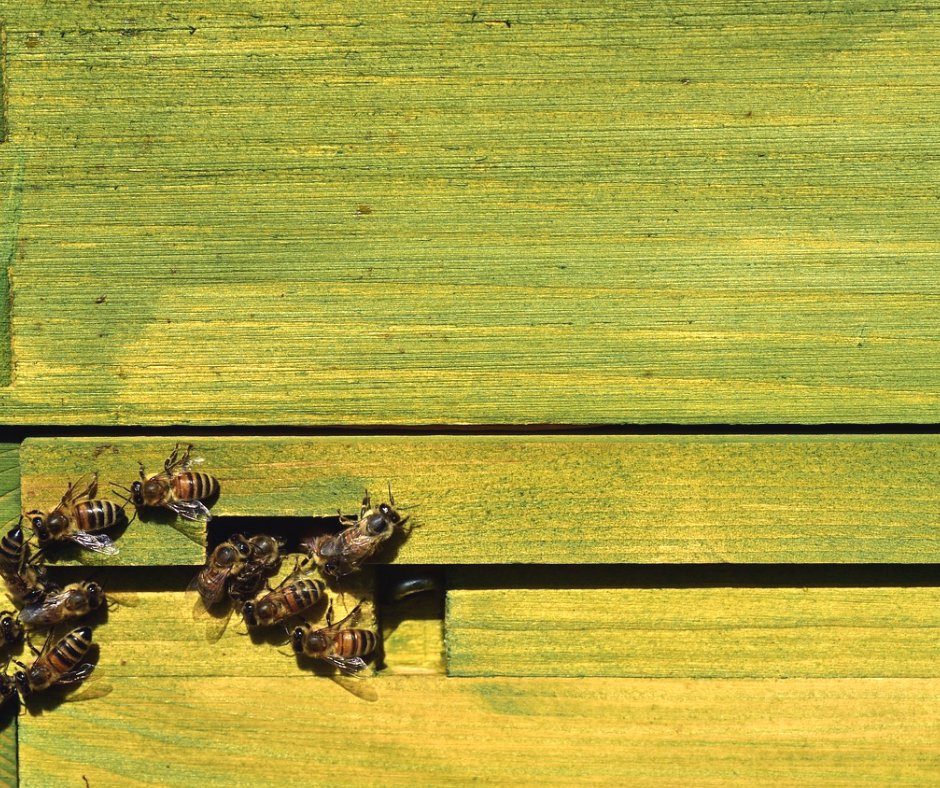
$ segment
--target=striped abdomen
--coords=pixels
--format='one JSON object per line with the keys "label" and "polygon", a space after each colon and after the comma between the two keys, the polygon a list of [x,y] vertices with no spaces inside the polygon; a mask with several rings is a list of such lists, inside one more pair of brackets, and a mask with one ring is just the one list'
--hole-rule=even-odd
{"label": "striped abdomen", "polygon": [[280,597],[276,601],[280,609],[277,620],[281,620],[290,616],[295,615],[311,607],[321,599],[326,585],[320,581],[309,579],[303,579],[285,587],[280,593]]}
{"label": "striped abdomen", "polygon": [[377,643],[376,634],[371,631],[362,629],[345,629],[333,634],[332,641],[331,656],[346,658],[367,656],[374,651]]}
{"label": "striped abdomen", "polygon": [[69,633],[56,643],[48,653],[39,657],[29,669],[27,681],[29,690],[36,691],[43,690],[54,684],[65,674],[75,669],[79,664],[92,645],[91,630],[87,627],[82,627]]}
{"label": "striped abdomen", "polygon": [[188,471],[173,476],[171,482],[172,490],[177,500],[184,501],[201,501],[212,497],[219,492],[219,482],[212,476],[206,473],[192,471]]}
{"label": "striped abdomen", "polygon": [[100,531],[124,522],[125,514],[123,508],[108,500],[86,500],[73,505],[72,514],[75,524],[79,530],[90,532]]}
{"label": "striped abdomen", "polygon": [[21,526],[16,526],[0,539],[0,568],[12,572],[18,572],[27,559],[27,548]]}

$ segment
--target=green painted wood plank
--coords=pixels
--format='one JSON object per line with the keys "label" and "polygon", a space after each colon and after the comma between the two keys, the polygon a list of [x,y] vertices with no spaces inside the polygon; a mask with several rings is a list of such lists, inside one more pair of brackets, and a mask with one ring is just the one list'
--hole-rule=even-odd
{"label": "green painted wood plank", "polygon": [[637,589],[449,590],[446,626],[448,674],[455,676],[591,676],[727,678],[934,678],[940,676],[940,588],[695,588],[691,589]]}
{"label": "green painted wood plank", "polygon": [[0,784],[9,788],[15,788],[18,784],[17,730],[17,720],[13,718],[0,732]]}
{"label": "green painted wood plank", "polygon": [[[380,495],[390,481],[398,503],[410,507],[415,529],[396,554],[382,554],[377,560],[407,564],[592,563],[930,563],[940,560],[937,500],[940,487],[940,440],[930,435],[802,436],[464,436],[261,437],[195,438],[205,468],[221,479],[222,493],[213,511],[220,516],[332,516],[338,508],[355,514],[364,487]],[[177,438],[28,439],[21,448],[23,506],[58,501],[66,480],[97,468],[103,480],[130,481],[137,473],[137,460],[158,469]],[[202,563],[202,551],[163,522],[135,522],[121,537],[121,555],[109,562],[133,565]]]}
{"label": "green painted wood plank", "polygon": [[21,423],[234,424],[940,422],[940,277],[935,156],[940,134],[934,91],[935,54],[940,38],[935,12],[922,4],[811,3],[597,4],[497,2],[465,10],[414,4],[226,3],[48,3],[30,0],[7,10],[10,138],[27,162],[12,278],[15,385],[0,393],[2,411]]}
{"label": "green painted wood plank", "polygon": [[19,444],[0,443],[0,531],[4,532],[16,522],[20,515],[20,485]]}
{"label": "green painted wood plank", "polygon": [[746,785],[918,785],[935,783],[940,777],[940,683],[936,680],[659,681],[611,679],[450,679],[443,677],[393,677],[376,680],[380,700],[368,704],[321,678],[232,678],[213,679],[127,678],[115,682],[115,691],[105,699],[63,705],[50,713],[23,719],[21,738],[21,786],[80,784],[84,774],[92,786],[162,784],[166,785],[305,784],[322,780],[340,784],[426,785],[503,784],[510,773],[515,784]]}

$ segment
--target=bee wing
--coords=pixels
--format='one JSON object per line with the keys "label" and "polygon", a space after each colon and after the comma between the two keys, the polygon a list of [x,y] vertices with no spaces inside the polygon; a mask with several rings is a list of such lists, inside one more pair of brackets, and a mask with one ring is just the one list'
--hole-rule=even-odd
{"label": "bee wing", "polygon": [[59,505],[61,507],[69,507],[74,503],[78,501],[91,498],[95,493],[97,489],[97,473],[92,473],[81,476],[75,483],[70,484]]}
{"label": "bee wing", "polygon": [[68,539],[75,542],[85,548],[107,555],[117,555],[119,551],[111,539],[106,534],[93,534],[83,531],[77,531],[68,535]]}
{"label": "bee wing", "polygon": [[90,700],[107,696],[114,690],[113,686],[102,678],[100,674],[89,679],[81,689],[71,693],[64,698],[62,702],[78,702]]}
{"label": "bee wing", "polygon": [[209,615],[205,622],[205,633],[206,641],[210,643],[214,643],[221,639],[234,613],[234,605],[230,604],[222,616],[215,616],[209,611]]}
{"label": "bee wing", "polygon": [[375,702],[379,699],[378,694],[373,684],[361,676],[357,676],[341,674],[337,674],[330,677],[335,683],[347,691],[365,701],[370,702]]}
{"label": "bee wing", "polygon": [[354,675],[366,668],[366,662],[360,657],[345,658],[332,656],[324,658],[325,660],[345,673],[349,675]]}
{"label": "bee wing", "polygon": [[189,584],[186,590],[187,594],[192,597],[194,602],[193,617],[195,621],[202,621],[207,615],[211,615],[209,608],[222,600],[225,593],[227,574],[215,572],[200,581],[203,571],[201,569]]}
{"label": "bee wing", "polygon": [[20,618],[26,624],[35,627],[57,623],[58,611],[66,592],[47,595],[42,601],[36,603],[25,605],[20,612]]}
{"label": "bee wing", "polygon": [[208,509],[199,501],[174,501],[166,504],[166,506],[180,516],[186,519],[201,522],[209,522],[212,518]]}
{"label": "bee wing", "polygon": [[91,663],[84,663],[78,667],[61,675],[54,684],[66,685],[80,682],[89,677],[94,670],[95,665]]}

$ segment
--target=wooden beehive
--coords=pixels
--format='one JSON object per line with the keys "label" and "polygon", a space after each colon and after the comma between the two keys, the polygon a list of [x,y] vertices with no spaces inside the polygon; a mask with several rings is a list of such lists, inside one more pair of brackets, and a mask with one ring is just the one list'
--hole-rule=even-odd
{"label": "wooden beehive", "polygon": [[[213,528],[299,528],[356,510],[363,490],[393,488],[416,528],[368,572],[361,592],[384,635],[384,653],[364,693],[301,669],[273,643],[253,642],[234,626],[214,645],[201,636],[184,589],[216,533],[178,530],[164,518],[135,521],[120,538],[117,559],[70,555],[135,602],[115,607],[94,631],[110,696],[38,709],[9,722],[0,738],[0,780],[24,786],[342,784],[936,784],[940,779],[940,514],[940,284],[935,81],[940,34],[936,10],[922,3],[522,3],[442,4],[97,0],[0,2],[2,141],[0,151],[0,527],[9,528],[23,508],[57,501],[66,481],[90,470],[126,485],[141,462],[156,469],[177,440],[192,441],[223,485]],[[387,598],[394,581],[430,571],[443,591],[397,603]]]}

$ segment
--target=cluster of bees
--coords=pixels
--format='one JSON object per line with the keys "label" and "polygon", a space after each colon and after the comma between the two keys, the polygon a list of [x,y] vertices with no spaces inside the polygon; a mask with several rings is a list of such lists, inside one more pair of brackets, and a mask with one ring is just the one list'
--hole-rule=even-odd
{"label": "cluster of bees", "polygon": [[[114,486],[122,504],[97,498],[97,473],[69,485],[59,504],[50,512],[34,510],[23,513],[18,524],[0,539],[0,574],[18,611],[0,611],[0,644],[13,645],[24,639],[35,657],[30,666],[11,658],[0,676],[0,707],[17,696],[24,702],[34,693],[80,682],[92,674],[95,664],[85,661],[93,645],[91,626],[79,626],[57,639],[56,631],[109,603],[100,584],[89,579],[61,587],[48,578],[45,556],[65,542],[108,555],[116,555],[119,549],[104,531],[128,526],[144,507],[163,507],[186,519],[205,523],[212,519],[208,506],[219,495],[219,480],[193,468],[202,458],[193,457],[191,445],[181,452],[178,444],[157,474],[148,475],[141,464],[139,478],[128,487]],[[249,630],[283,626],[296,657],[321,660],[351,676],[362,670],[378,645],[374,631],[357,627],[361,603],[339,621],[334,621],[332,601],[326,609],[325,626],[317,626],[305,618],[328,596],[327,587],[356,572],[404,522],[389,491],[389,501],[373,508],[367,491],[357,518],[340,517],[341,531],[302,542],[303,553],[285,554],[283,541],[271,535],[234,535],[214,548],[188,589],[196,595],[195,617],[212,616],[224,623],[216,631],[219,636],[233,611],[238,610]],[[294,566],[274,588],[269,583],[286,559],[294,558]],[[35,648],[30,635],[44,630],[48,633],[42,649]],[[24,533],[24,521],[34,532],[28,540]],[[127,519],[127,506],[133,506],[134,517]],[[11,676],[8,671],[11,662],[19,668]],[[227,615],[216,616],[220,608],[227,608]]]}

